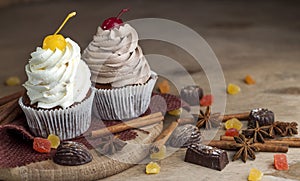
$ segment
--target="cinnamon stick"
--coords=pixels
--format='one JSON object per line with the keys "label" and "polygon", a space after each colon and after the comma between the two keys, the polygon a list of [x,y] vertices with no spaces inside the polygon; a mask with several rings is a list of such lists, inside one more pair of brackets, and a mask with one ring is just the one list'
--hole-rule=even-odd
{"label": "cinnamon stick", "polygon": [[0,99],[0,106],[1,106],[15,99],[17,99],[23,95],[24,94],[24,90],[22,90],[17,92],[16,92],[12,94],[5,96],[1,98]]}
{"label": "cinnamon stick", "polygon": [[171,135],[178,125],[179,124],[178,121],[173,121],[167,128],[163,130],[161,134],[156,138],[154,142],[151,146],[149,151],[150,151],[151,155],[153,153],[155,153],[159,152],[162,147],[162,145],[163,147]]}
{"label": "cinnamon stick", "polygon": [[219,117],[222,122],[225,122],[230,119],[235,118],[239,119],[240,120],[247,120],[249,118],[249,114],[251,113],[248,112],[243,112],[245,113],[240,113],[230,114],[222,115]]}
{"label": "cinnamon stick", "polygon": [[[256,143],[252,144],[254,145],[260,150],[258,151],[265,152],[279,152],[286,153],[288,150],[288,146],[286,145],[278,145],[266,143],[262,144],[263,143]],[[226,141],[220,140],[222,141],[217,140],[213,140],[208,143],[209,147],[210,146],[216,147],[221,149],[230,150],[234,150],[238,149],[237,145],[235,141]]]}
{"label": "cinnamon stick", "polygon": [[300,138],[298,137],[288,137],[284,138],[280,138],[279,140],[292,141],[299,141],[300,143]]}
{"label": "cinnamon stick", "polygon": [[146,116],[137,118],[126,122],[123,122],[119,124],[111,126],[97,130],[91,132],[88,136],[93,137],[98,137],[107,135],[113,133],[115,133],[127,130],[133,128],[139,128],[145,126],[151,125],[157,123],[158,123],[164,119],[164,118],[161,112],[156,113],[152,114]]}
{"label": "cinnamon stick", "polygon": [[0,122],[1,122],[9,116],[14,110],[15,109],[18,107],[18,99],[14,99],[9,102],[1,106],[0,107]]}
{"label": "cinnamon stick", "polygon": [[[280,144],[287,145],[289,147],[295,147],[299,148],[300,146],[300,138],[283,138],[281,139],[265,140],[265,143],[268,144],[278,144],[276,145]],[[234,138],[230,136],[228,136],[222,135],[221,137],[220,135],[220,140],[227,141],[234,141]]]}
{"label": "cinnamon stick", "polygon": [[12,121],[22,113],[23,113],[21,108],[19,107],[18,107],[12,111],[5,119],[0,121],[0,125],[3,125],[11,123]]}
{"label": "cinnamon stick", "polygon": [[191,124],[195,123],[195,122],[194,118],[180,118],[176,121],[180,124],[178,125]]}

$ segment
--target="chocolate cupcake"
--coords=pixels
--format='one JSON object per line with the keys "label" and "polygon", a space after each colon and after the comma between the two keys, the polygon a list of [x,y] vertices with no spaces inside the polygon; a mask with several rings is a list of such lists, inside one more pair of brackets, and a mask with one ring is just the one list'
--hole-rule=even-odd
{"label": "chocolate cupcake", "polygon": [[69,38],[65,38],[61,35],[55,33],[46,37],[43,43],[43,47],[38,47],[35,52],[31,53],[31,57],[25,69],[28,79],[23,85],[27,91],[27,96],[19,98],[19,103],[26,116],[28,125],[31,131],[35,136],[46,137],[50,134],[54,134],[60,137],[61,140],[70,139],[80,135],[85,132],[89,128],[91,121],[91,111],[94,94],[94,90],[91,88],[90,71],[85,62],[81,60],[80,49],[77,43]]}
{"label": "chocolate cupcake", "polygon": [[88,65],[91,70],[92,75],[91,79],[97,89],[95,95],[94,107],[98,116],[104,120],[120,120],[138,117],[146,111],[150,103],[151,95],[157,78],[157,74],[149,69],[150,67],[138,43],[138,35],[134,28],[126,23],[122,23],[107,26],[106,21],[98,29],[98,31],[82,54],[83,59]]}

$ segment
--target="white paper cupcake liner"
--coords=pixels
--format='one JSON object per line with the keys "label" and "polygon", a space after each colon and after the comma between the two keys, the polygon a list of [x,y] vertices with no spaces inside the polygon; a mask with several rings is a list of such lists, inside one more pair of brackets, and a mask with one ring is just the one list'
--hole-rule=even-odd
{"label": "white paper cupcake liner", "polygon": [[150,103],[152,91],[156,82],[157,78],[158,78],[156,73],[152,72],[150,80],[147,83],[140,85],[127,86],[122,88],[112,89],[96,89],[93,107],[94,112],[95,116],[96,116],[103,120],[123,120],[137,117],[144,113],[147,109]]}
{"label": "white paper cupcake liner", "polygon": [[94,91],[95,90],[91,89],[91,95],[82,102],[69,108],[63,109],[48,110],[44,110],[40,109],[40,110],[27,106],[23,104],[22,97],[19,100],[19,104],[25,114],[28,125],[32,133],[36,136],[42,137],[46,138],[49,134],[54,134],[58,136],[62,140],[71,139],[76,137],[87,131],[90,126],[91,122],[91,114],[92,106],[94,95]]}

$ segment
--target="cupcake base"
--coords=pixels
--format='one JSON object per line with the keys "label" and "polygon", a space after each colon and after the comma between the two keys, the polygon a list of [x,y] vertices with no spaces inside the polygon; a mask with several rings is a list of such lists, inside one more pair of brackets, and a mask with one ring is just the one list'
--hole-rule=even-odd
{"label": "cupcake base", "polygon": [[26,118],[30,131],[36,136],[42,137],[46,138],[49,134],[54,134],[58,136],[62,140],[71,139],[76,137],[82,134],[87,131],[90,126],[91,122],[91,114],[92,106],[94,95],[94,91],[95,90],[91,89],[91,93],[82,102],[65,109],[60,108],[58,109],[49,110],[43,109],[39,109],[28,106],[23,103],[23,96],[19,100],[19,104],[26,116]]}
{"label": "cupcake base", "polygon": [[157,78],[157,74],[154,72],[152,72],[151,76],[147,83],[139,85],[132,85],[120,88],[110,89],[96,89],[93,107],[94,115],[103,120],[122,120],[134,118],[139,116],[143,114],[147,109],[150,103],[152,91],[156,82]]}

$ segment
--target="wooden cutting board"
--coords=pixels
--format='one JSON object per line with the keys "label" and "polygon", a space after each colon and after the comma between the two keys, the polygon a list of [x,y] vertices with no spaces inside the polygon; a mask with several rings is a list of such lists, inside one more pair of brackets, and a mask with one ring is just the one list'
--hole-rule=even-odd
{"label": "wooden cutting board", "polygon": [[148,150],[150,145],[154,140],[161,132],[163,128],[163,123],[157,123],[157,124],[149,126],[142,128],[144,130],[149,132],[149,135],[144,132],[138,131],[138,136],[133,140],[127,141],[127,145],[120,151],[109,157],[102,155],[95,149],[90,150],[90,152],[93,156],[93,160],[89,163],[84,165],[76,166],[63,166],[55,164],[52,160],[43,161],[29,164],[24,166],[19,167],[11,168],[0,169],[0,180],[19,180],[52,181],[65,181],[84,180],[86,181],[91,180],[95,180],[107,177],[121,172],[135,165],[140,162],[148,156]]}

